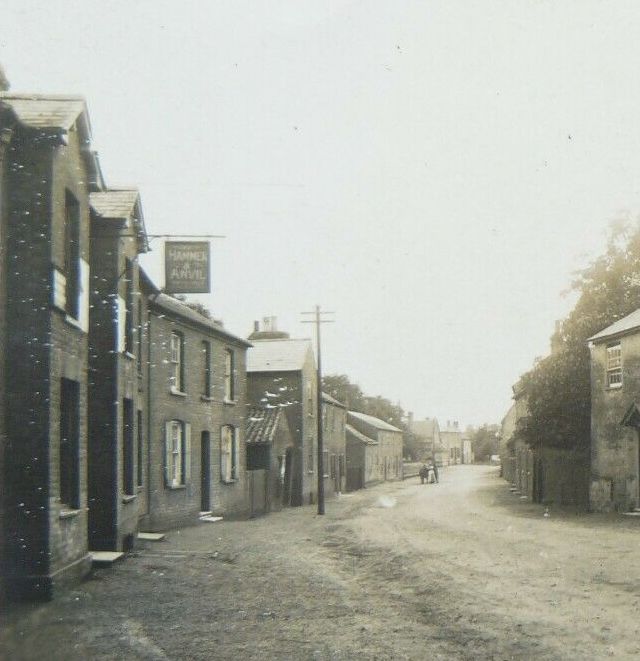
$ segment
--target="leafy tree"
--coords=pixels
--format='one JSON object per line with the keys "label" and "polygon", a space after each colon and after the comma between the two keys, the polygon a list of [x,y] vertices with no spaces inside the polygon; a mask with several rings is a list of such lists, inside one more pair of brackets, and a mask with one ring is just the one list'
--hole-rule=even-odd
{"label": "leafy tree", "polygon": [[590,440],[590,358],[587,343],[588,338],[612,323],[637,309],[640,304],[640,225],[623,220],[613,224],[605,253],[593,261],[576,275],[572,288],[579,296],[571,313],[558,327],[552,338],[552,353],[534,366],[532,370],[523,376],[520,383],[527,401],[529,415],[520,421],[518,432],[531,447],[545,446],[579,450],[588,448]]}
{"label": "leafy tree", "polygon": [[351,383],[347,375],[340,374],[338,375],[327,375],[322,377],[322,383],[323,391],[330,395],[347,406],[350,410],[363,411],[365,404],[365,397],[360,387],[356,384]]}
{"label": "leafy tree", "polygon": [[498,429],[496,425],[492,425],[484,424],[473,432],[472,439],[472,444],[475,461],[480,462],[484,462],[489,461],[491,455],[496,454],[499,440],[496,435]]}

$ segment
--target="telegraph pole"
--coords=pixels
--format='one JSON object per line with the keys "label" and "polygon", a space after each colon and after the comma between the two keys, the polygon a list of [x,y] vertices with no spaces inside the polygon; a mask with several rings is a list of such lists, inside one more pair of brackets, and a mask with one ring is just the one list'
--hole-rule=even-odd
{"label": "telegraph pole", "polygon": [[314,315],[316,319],[300,322],[303,323],[314,323],[316,327],[317,361],[317,465],[318,477],[317,481],[318,503],[318,508],[317,512],[320,516],[325,514],[324,484],[324,459],[323,454],[324,450],[322,420],[322,379],[321,356],[321,323],[333,323],[334,320],[326,319],[322,319],[322,314],[335,314],[332,312],[321,312],[320,306],[316,305],[314,311],[310,312],[302,312],[303,315]]}

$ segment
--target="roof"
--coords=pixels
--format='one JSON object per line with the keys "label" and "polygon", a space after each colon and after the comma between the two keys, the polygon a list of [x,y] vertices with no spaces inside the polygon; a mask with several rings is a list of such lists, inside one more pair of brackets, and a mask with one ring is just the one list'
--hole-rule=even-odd
{"label": "roof", "polygon": [[362,413],[351,411],[349,411],[348,414],[378,429],[386,431],[391,431],[398,432],[402,433],[401,430],[376,417]]}
{"label": "roof", "polygon": [[282,408],[278,407],[269,408],[251,407],[248,412],[245,439],[247,443],[272,443],[281,415]]}
{"label": "roof", "polygon": [[111,188],[105,191],[90,193],[90,205],[93,211],[99,218],[106,219],[128,220],[132,218],[136,221],[133,230],[138,241],[139,252],[147,252],[149,248],[140,199],[139,191],[135,188]]}
{"label": "roof", "polygon": [[225,330],[223,326],[219,321],[205,317],[178,300],[164,293],[157,293],[148,297],[151,304],[171,314],[211,330],[224,337],[247,347],[252,346],[249,342]]}
{"label": "roof", "polygon": [[6,92],[0,92],[0,101],[10,107],[19,122],[25,126],[36,129],[58,129],[66,132],[81,118],[88,136],[91,132],[85,99],[79,96],[28,94],[21,94]]}
{"label": "roof", "polygon": [[122,189],[112,189],[102,192],[95,192],[90,194],[90,204],[95,213],[104,218],[119,219],[128,219],[135,214],[135,207],[140,197],[138,190],[134,188]]}
{"label": "roof", "polygon": [[428,418],[430,419],[412,421],[410,425],[410,431],[419,436],[430,438],[434,436],[436,427],[440,429],[436,418]]}
{"label": "roof", "polygon": [[247,355],[247,372],[299,371],[303,369],[311,349],[310,339],[279,339],[277,340],[255,340]]}
{"label": "roof", "polygon": [[347,406],[339,401],[328,394],[324,392],[322,392],[322,401],[323,401],[342,408],[347,409]]}
{"label": "roof", "polygon": [[589,342],[597,342],[611,337],[628,333],[639,328],[640,328],[640,309],[639,309],[620,319],[593,336],[589,338]]}
{"label": "roof", "polygon": [[377,445],[378,443],[376,440],[371,438],[360,432],[350,425],[348,423],[345,428],[347,435],[350,435],[356,439],[368,445]]}

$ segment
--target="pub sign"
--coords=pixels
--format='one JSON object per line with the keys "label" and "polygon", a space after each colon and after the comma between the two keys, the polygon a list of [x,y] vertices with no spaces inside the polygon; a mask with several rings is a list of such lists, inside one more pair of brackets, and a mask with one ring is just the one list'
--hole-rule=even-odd
{"label": "pub sign", "polygon": [[176,241],[166,241],[165,246],[165,291],[172,294],[177,293],[210,293],[210,242]]}

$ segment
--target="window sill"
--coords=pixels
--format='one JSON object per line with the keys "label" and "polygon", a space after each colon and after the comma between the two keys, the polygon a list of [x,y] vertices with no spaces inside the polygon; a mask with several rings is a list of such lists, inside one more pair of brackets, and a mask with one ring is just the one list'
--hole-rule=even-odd
{"label": "window sill", "polygon": [[623,384],[621,383],[619,384],[614,384],[606,386],[605,385],[605,390],[608,391],[614,391],[619,390],[621,389]]}
{"label": "window sill", "polygon": [[135,361],[136,360],[136,356],[132,353],[128,351],[123,351],[122,354],[123,356],[131,361]]}
{"label": "window sill", "polygon": [[59,519],[63,520],[70,519],[77,517],[83,510],[81,509],[69,509],[67,510],[61,510],[59,514]]}
{"label": "window sill", "polygon": [[226,405],[234,405],[234,407],[237,403],[237,400],[232,400],[225,398],[224,397],[223,402]]}
{"label": "window sill", "polygon": [[234,484],[238,482],[238,478],[234,478],[230,480],[221,480],[222,484],[226,484],[229,485]]}
{"label": "window sill", "polygon": [[173,395],[181,397],[186,397],[187,393],[184,392],[179,390],[172,386],[169,391],[171,395]]}
{"label": "window sill", "polygon": [[138,498],[137,494],[127,494],[122,496],[122,503],[129,503],[134,501]]}
{"label": "window sill", "polygon": [[209,403],[214,401],[214,398],[210,396],[206,395],[201,395],[200,397],[200,401]]}
{"label": "window sill", "polygon": [[186,490],[186,485],[184,484],[181,485],[167,485],[167,487],[166,488],[172,491]]}

